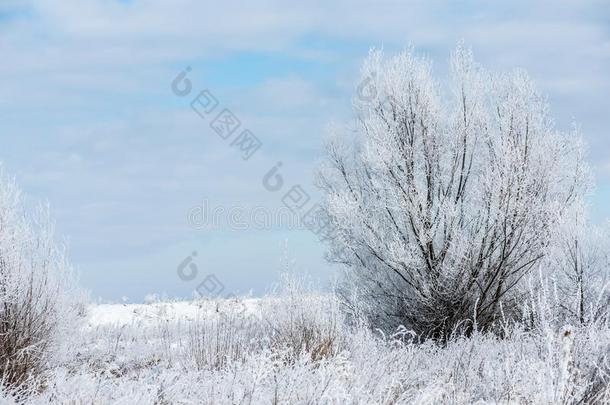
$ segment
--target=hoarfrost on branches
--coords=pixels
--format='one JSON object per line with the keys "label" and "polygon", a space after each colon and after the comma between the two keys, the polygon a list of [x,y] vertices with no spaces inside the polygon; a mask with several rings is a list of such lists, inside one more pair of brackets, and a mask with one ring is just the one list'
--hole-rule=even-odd
{"label": "hoarfrost on branches", "polygon": [[353,140],[340,133],[326,145],[327,157],[320,170],[319,183],[327,197],[327,213],[334,226],[335,235],[330,244],[330,259],[347,265],[346,301],[355,312],[365,313],[374,325],[391,331],[401,324],[421,335],[444,339],[458,329],[469,334],[475,326],[488,330],[498,319],[502,308],[505,316],[518,316],[522,279],[541,263],[563,216],[575,204],[580,202],[589,185],[589,172],[578,132],[562,133],[555,129],[545,101],[522,70],[500,75],[487,73],[476,63],[470,50],[460,45],[451,56],[451,79],[446,89],[433,78],[431,62],[408,51],[386,59],[381,51],[372,51],[362,68],[363,79],[372,89],[368,98],[356,98],[354,104],[356,119]]}

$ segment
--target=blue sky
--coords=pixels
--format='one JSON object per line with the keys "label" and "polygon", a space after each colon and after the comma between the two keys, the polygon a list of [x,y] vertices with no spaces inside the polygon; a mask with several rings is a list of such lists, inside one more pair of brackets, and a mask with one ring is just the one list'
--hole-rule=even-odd
{"label": "blue sky", "polygon": [[[198,284],[213,273],[229,291],[263,293],[277,278],[286,239],[294,267],[325,283],[337,270],[323,262],[323,248],[308,231],[278,227],[268,230],[194,229],[188,222],[189,212],[206,200],[211,206],[265,207],[271,213],[281,207],[280,196],[263,189],[260,178],[278,161],[283,161],[282,174],[289,185],[299,184],[316,199],[312,175],[328,125],[350,119],[350,99],[357,83],[359,64],[371,47],[383,47],[388,53],[412,45],[433,59],[438,74],[445,74],[449,53],[460,39],[472,46],[479,60],[490,69],[526,68],[548,97],[559,129],[568,129],[574,120],[580,124],[590,147],[590,159],[599,185],[591,201],[594,221],[603,222],[610,218],[610,102],[610,3],[602,1],[563,2],[413,1],[311,1],[299,5],[277,0],[212,2],[188,0],[168,1],[152,0],[24,1],[0,1],[0,160],[32,200],[50,201],[59,233],[69,239],[72,262],[79,268],[82,283],[97,297],[114,301],[123,296],[138,302],[148,293],[166,293],[170,296],[190,296]],[[263,141],[263,148],[247,162],[189,108],[189,102],[173,95],[169,84],[184,67],[192,66],[191,78],[194,90],[207,88]],[[198,277],[189,283],[179,279],[175,268],[195,250]]]}

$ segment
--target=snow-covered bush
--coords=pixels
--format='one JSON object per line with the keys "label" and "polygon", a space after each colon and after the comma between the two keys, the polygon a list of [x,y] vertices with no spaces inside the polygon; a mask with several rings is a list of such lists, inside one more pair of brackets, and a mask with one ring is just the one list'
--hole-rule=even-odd
{"label": "snow-covered bush", "polygon": [[607,321],[610,313],[610,230],[593,224],[588,220],[585,207],[578,207],[573,213],[565,218],[563,226],[549,255],[548,266],[555,270],[555,280],[557,287],[559,316],[562,320],[575,324]]}
{"label": "snow-covered bush", "polygon": [[268,328],[269,339],[273,350],[282,354],[284,360],[292,362],[304,355],[308,355],[313,362],[338,354],[343,346],[346,332],[339,304],[334,295],[317,292],[313,289],[308,287],[305,280],[285,274],[280,285],[271,298],[263,301],[261,311],[261,319],[264,327]]}
{"label": "snow-covered bush", "polygon": [[516,318],[525,292],[521,287],[525,277],[540,265],[565,213],[583,197],[591,182],[578,132],[564,134],[554,128],[547,104],[525,73],[520,71],[499,75],[487,73],[476,63],[470,50],[459,46],[452,56],[449,88],[442,88],[433,76],[431,62],[408,51],[386,59],[381,52],[373,51],[362,67],[363,83],[355,100],[355,128],[343,131],[328,142],[326,159],[320,170],[320,185],[326,195],[326,213],[333,232],[325,238],[330,241],[329,258],[347,266],[344,296],[348,307],[367,316],[372,326],[392,331],[402,324],[423,337],[446,339],[453,333],[470,333],[477,328],[488,331],[501,317]]}
{"label": "snow-covered bush", "polygon": [[214,312],[199,312],[188,325],[182,355],[186,363],[194,364],[197,369],[222,369],[234,364],[243,363],[247,357],[253,353],[268,353],[280,361],[288,363],[306,359],[314,363],[337,354],[344,348],[347,333],[337,299],[332,294],[322,294],[306,286],[305,280],[285,275],[281,283],[275,291],[257,304],[255,308],[244,308],[235,301],[232,309],[227,309],[225,305],[220,303]]}
{"label": "snow-covered bush", "polygon": [[73,328],[79,311],[78,298],[82,295],[76,290],[72,272],[66,261],[64,250],[56,245],[53,240],[53,228],[49,218],[47,209],[41,208],[31,215],[25,212],[23,200],[15,183],[7,178],[0,171],[0,382],[6,387],[18,387],[33,377],[43,373],[53,360],[57,360],[63,337],[68,328]]}
{"label": "snow-covered bush", "polygon": [[254,352],[260,352],[265,347],[266,337],[261,325],[255,322],[250,318],[231,312],[226,313],[222,312],[214,316],[198,315],[188,327],[188,333],[184,353],[187,362],[192,362],[198,370],[217,370],[222,369],[232,364],[244,362],[248,355]]}

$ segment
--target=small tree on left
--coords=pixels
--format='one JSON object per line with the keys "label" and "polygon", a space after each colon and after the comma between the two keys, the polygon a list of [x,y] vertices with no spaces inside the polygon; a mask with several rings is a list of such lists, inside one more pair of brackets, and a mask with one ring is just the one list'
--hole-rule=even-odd
{"label": "small tree on left", "polygon": [[41,375],[59,358],[65,337],[78,318],[81,296],[74,275],[66,259],[64,246],[54,243],[54,229],[47,206],[27,212],[20,190],[13,180],[6,177],[0,169],[0,385],[10,389],[22,388],[35,378]]}

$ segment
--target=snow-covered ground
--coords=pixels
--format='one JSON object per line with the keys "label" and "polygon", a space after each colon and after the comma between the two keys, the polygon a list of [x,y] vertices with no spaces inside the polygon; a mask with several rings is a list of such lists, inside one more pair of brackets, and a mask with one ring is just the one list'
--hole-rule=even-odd
{"label": "snow-covered ground", "polygon": [[290,293],[268,298],[224,301],[162,302],[140,305],[93,305],[79,330],[75,330],[61,366],[49,371],[44,390],[31,399],[31,403],[110,404],[490,404],[542,404],[575,403],[607,390],[607,374],[610,368],[606,357],[610,349],[610,334],[607,327],[563,328],[546,327],[531,332],[511,327],[505,339],[477,334],[470,338],[456,338],[444,347],[431,343],[415,344],[406,330],[392,337],[361,327],[346,327],[337,303],[331,296],[303,293]]}
{"label": "snow-covered ground", "polygon": [[212,316],[216,313],[232,311],[249,315],[255,315],[259,313],[260,299],[243,299],[241,300],[211,301],[205,300],[193,301],[160,302],[148,304],[102,304],[92,305],[88,312],[87,323],[88,327],[138,325],[150,325],[160,320],[171,321],[191,321],[203,316]]}

